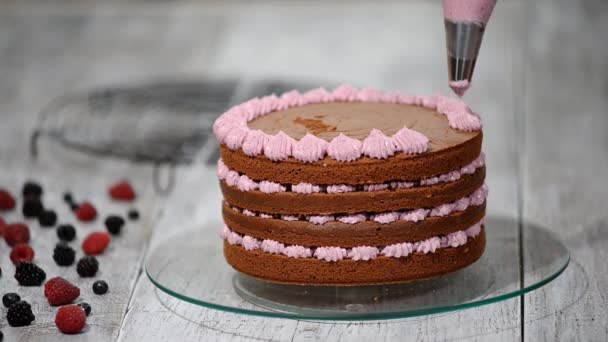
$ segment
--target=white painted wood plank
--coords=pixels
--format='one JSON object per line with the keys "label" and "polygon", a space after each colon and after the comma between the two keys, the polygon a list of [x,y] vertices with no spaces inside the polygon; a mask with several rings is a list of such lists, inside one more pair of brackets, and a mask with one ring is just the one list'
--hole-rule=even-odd
{"label": "white painted wood plank", "polygon": [[605,209],[608,198],[608,141],[607,90],[608,51],[605,44],[599,44],[608,28],[605,3],[554,1],[533,2],[529,44],[530,56],[528,67],[527,87],[529,91],[527,98],[526,143],[524,177],[524,217],[556,233],[566,244],[572,255],[572,263],[562,276],[552,284],[525,296],[525,315],[524,338],[531,341],[556,340],[604,341],[608,339],[608,292],[606,288],[608,281],[608,214]]}

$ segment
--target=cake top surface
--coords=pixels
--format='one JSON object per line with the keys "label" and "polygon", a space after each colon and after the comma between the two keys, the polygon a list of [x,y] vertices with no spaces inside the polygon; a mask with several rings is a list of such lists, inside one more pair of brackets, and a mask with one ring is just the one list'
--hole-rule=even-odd
{"label": "cake top surface", "polygon": [[428,138],[429,142],[428,150],[432,151],[453,146],[469,139],[477,133],[457,130],[451,128],[445,115],[421,106],[374,102],[335,102],[329,103],[310,104],[273,112],[255,119],[247,124],[252,130],[259,130],[271,136],[275,135],[281,131],[296,140],[300,140],[308,133],[330,142],[341,133],[349,137],[362,141],[369,136],[372,129],[380,130],[385,136],[392,136],[404,127],[422,134]]}
{"label": "cake top surface", "polygon": [[303,94],[293,91],[285,93],[278,97],[274,95],[253,99],[230,109],[216,120],[213,129],[218,141],[232,150],[241,150],[248,156],[262,155],[273,161],[287,160],[292,157],[303,162],[316,162],[328,157],[341,162],[350,162],[365,157],[377,159],[386,159],[398,153],[409,155],[436,151],[462,143],[478,135],[472,132],[481,130],[481,119],[461,100],[438,96],[412,96],[395,93],[385,93],[369,88],[359,90],[349,85],[343,85],[330,92],[322,88],[311,90]]}

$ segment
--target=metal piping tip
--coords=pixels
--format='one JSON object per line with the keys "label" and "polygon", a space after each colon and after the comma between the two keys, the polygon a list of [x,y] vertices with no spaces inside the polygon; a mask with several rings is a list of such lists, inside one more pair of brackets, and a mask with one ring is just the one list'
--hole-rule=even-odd
{"label": "metal piping tip", "polygon": [[485,28],[483,24],[472,22],[455,22],[446,19],[445,22],[447,55],[448,63],[448,74],[451,87],[457,95],[462,96],[470,85],[484,32]]}

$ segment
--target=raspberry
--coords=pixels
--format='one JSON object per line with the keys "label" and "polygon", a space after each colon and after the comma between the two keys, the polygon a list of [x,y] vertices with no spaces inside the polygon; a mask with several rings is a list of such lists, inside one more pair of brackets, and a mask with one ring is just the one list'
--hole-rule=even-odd
{"label": "raspberry", "polygon": [[41,186],[38,183],[30,181],[24,184],[22,191],[23,196],[26,198],[39,198],[42,196],[43,190]]}
{"label": "raspberry", "polygon": [[80,303],[77,305],[80,306],[84,311],[86,316],[89,316],[91,312],[91,307],[88,303],[84,302]]}
{"label": "raspberry", "polygon": [[55,212],[51,210],[44,210],[39,214],[38,219],[39,223],[41,227],[51,227],[55,225],[57,221],[57,216]]}
{"label": "raspberry", "polygon": [[20,296],[16,293],[6,293],[2,298],[3,305],[7,308],[8,308],[13,304],[21,300]]}
{"label": "raspberry", "polygon": [[45,284],[44,291],[45,296],[49,304],[53,306],[64,305],[70,303],[79,297],[80,293],[80,289],[66,280],[60,277],[56,277],[51,279]]}
{"label": "raspberry", "polygon": [[42,212],[44,209],[42,203],[39,198],[27,198],[23,203],[22,211],[23,215],[27,218],[35,218],[39,216]]}
{"label": "raspberry", "polygon": [[124,180],[117,183],[111,186],[109,190],[109,193],[112,199],[120,201],[130,201],[134,200],[136,196],[135,192],[131,186],[128,181]]}
{"label": "raspberry", "polygon": [[86,318],[85,311],[80,306],[76,305],[70,305],[59,308],[55,318],[55,323],[58,328],[62,333],[67,334],[76,334],[80,332],[83,328],[86,322]]}
{"label": "raspberry", "polygon": [[60,240],[70,242],[68,241],[72,241],[75,237],[76,236],[76,232],[74,226],[69,224],[61,224],[57,229],[57,235]]}
{"label": "raspberry", "polygon": [[14,277],[20,285],[25,286],[39,286],[43,283],[46,278],[46,273],[40,268],[34,264],[30,262],[20,262],[16,267]]}
{"label": "raspberry", "polygon": [[28,245],[24,243],[19,243],[14,246],[10,254],[10,258],[12,262],[16,265],[21,262],[26,261],[32,261],[35,254],[33,249]]}
{"label": "raspberry", "polygon": [[3,189],[0,189],[0,210],[13,210],[16,204],[14,197],[7,191]]}
{"label": "raspberry", "polygon": [[28,326],[33,320],[34,322],[35,317],[32,312],[30,304],[24,301],[19,301],[9,306],[6,317],[8,322],[10,326],[15,327]]}
{"label": "raspberry", "polygon": [[105,221],[105,225],[109,233],[113,235],[117,235],[120,234],[121,229],[125,222],[125,221],[122,217],[115,215],[111,215],[107,217]]}
{"label": "raspberry", "polygon": [[92,288],[94,293],[98,295],[102,295],[108,292],[108,285],[105,281],[101,280],[99,280],[94,282]]}
{"label": "raspberry", "polygon": [[54,249],[53,254],[53,258],[58,266],[69,266],[73,264],[75,259],[75,250],[70,247],[66,242],[59,242]]}
{"label": "raspberry", "polygon": [[5,230],[6,224],[2,217],[0,217],[0,236],[4,236],[4,232]]}
{"label": "raspberry", "polygon": [[76,215],[79,220],[84,221],[91,221],[95,219],[97,215],[97,212],[94,206],[89,202],[83,202],[78,208],[76,212]]}
{"label": "raspberry", "polygon": [[13,224],[9,224],[5,226],[4,233],[4,238],[7,244],[11,247],[19,243],[28,243],[30,239],[29,229],[25,224],[21,223],[15,223]]}
{"label": "raspberry", "polygon": [[86,255],[97,255],[103,253],[103,252],[109,244],[111,240],[111,238],[109,234],[105,232],[94,232],[89,234],[82,244],[82,248]]}
{"label": "raspberry", "polygon": [[138,220],[139,218],[139,213],[136,209],[132,209],[128,211],[128,216],[130,220]]}
{"label": "raspberry", "polygon": [[77,266],[77,270],[78,274],[82,277],[94,277],[97,272],[99,267],[99,263],[94,256],[85,256],[78,261]]}

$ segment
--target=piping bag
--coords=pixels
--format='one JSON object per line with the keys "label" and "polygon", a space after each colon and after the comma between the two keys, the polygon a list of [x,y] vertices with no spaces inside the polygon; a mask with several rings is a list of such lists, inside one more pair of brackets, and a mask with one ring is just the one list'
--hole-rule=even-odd
{"label": "piping bag", "polygon": [[462,97],[471,84],[473,73],[478,56],[485,28],[496,3],[496,0],[443,0],[444,21],[446,34],[446,41],[448,68],[449,84],[450,88],[460,97]]}

